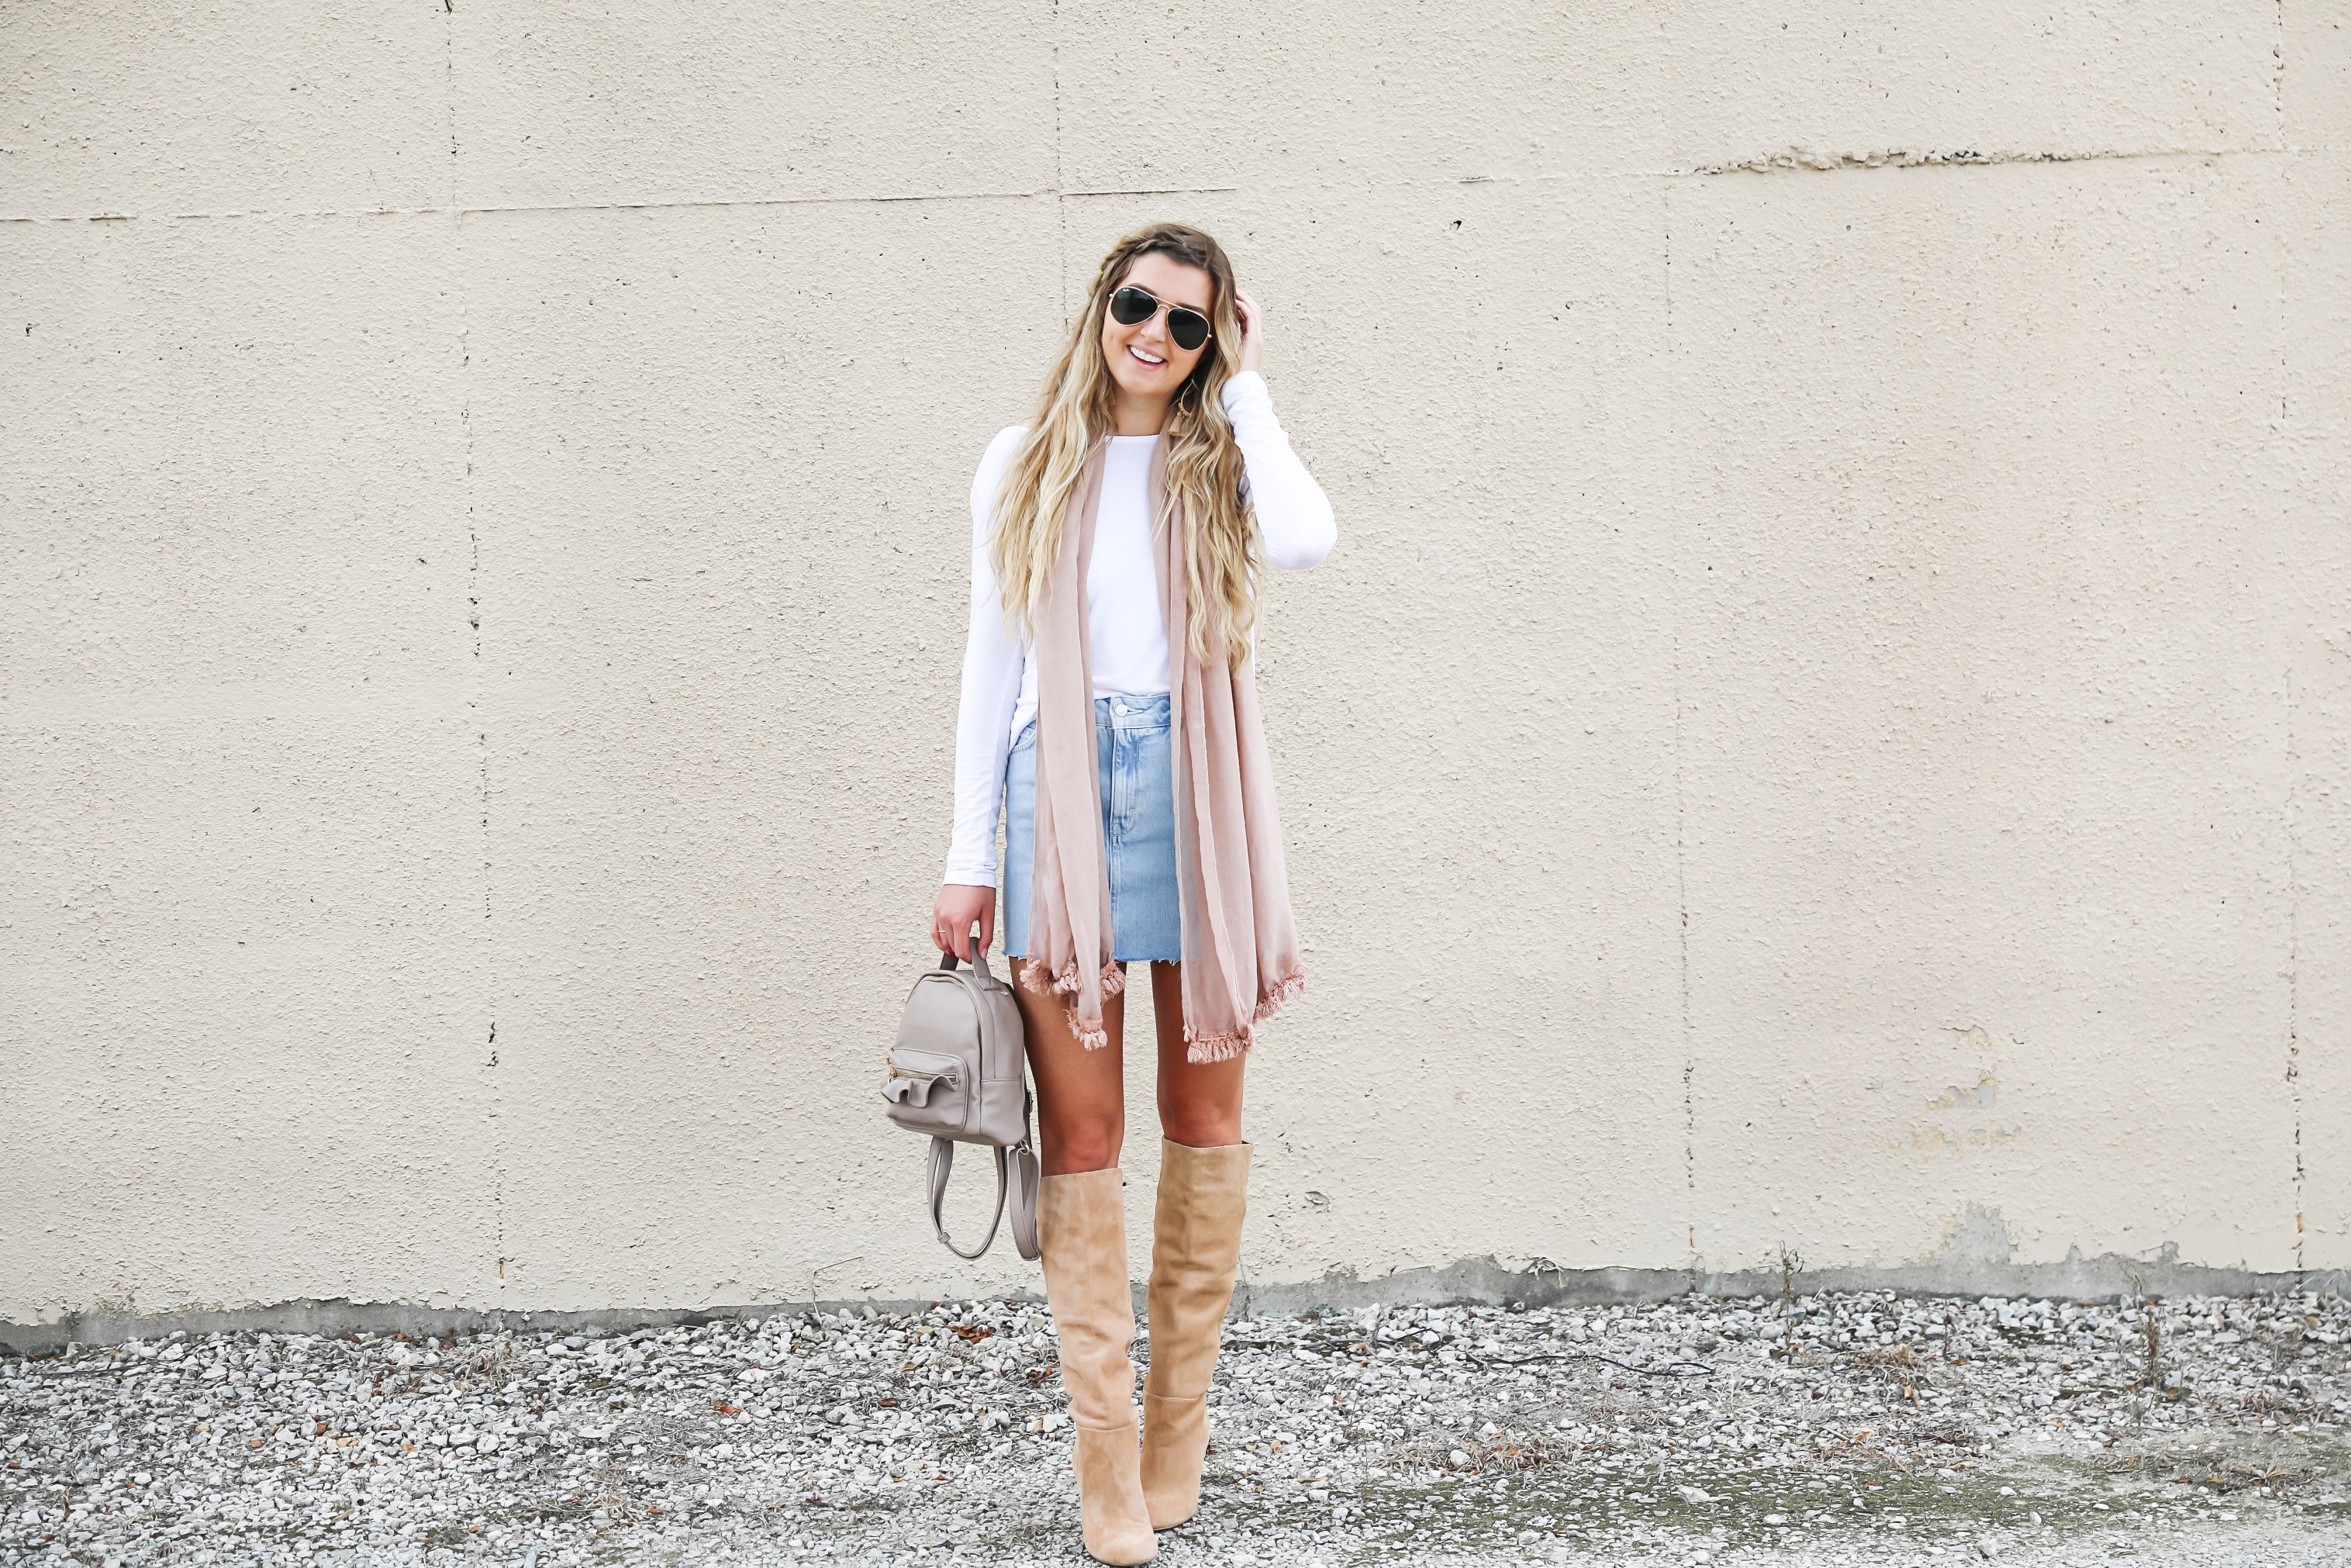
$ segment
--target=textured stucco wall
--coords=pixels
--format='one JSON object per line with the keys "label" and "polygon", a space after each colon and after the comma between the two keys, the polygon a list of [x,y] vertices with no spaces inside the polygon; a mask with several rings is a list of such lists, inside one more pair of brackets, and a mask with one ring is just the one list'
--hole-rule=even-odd
{"label": "textured stucco wall", "polygon": [[[2351,1267],[2351,14],[2332,0],[2152,0],[2095,7],[1895,3],[1132,6],[1022,0],[967,7],[441,0],[172,6],[24,0],[0,10],[0,1322],[30,1326],[321,1299],[443,1310],[630,1311],[1030,1286],[1011,1251],[956,1265],[917,1222],[917,1149],[875,1113],[874,1067],[914,965],[944,848],[970,465],[1023,409],[1102,244],[1146,216],[1209,225],[1269,305],[1277,405],[1337,505],[1343,541],[1323,569],[1274,583],[1262,670],[1313,977],[1251,1070],[1258,1171],[1246,1268],[1261,1291],[1479,1288],[1515,1270],[1636,1283],[1775,1266],[1964,1286],[2064,1281],[2068,1257],[2261,1273]],[[1146,1214],[1156,1146],[1138,1072],[1129,1195]]]}

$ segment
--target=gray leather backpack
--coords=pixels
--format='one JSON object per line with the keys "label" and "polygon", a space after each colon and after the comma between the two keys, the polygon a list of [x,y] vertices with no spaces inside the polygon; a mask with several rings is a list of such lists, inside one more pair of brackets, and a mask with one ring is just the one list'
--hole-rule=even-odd
{"label": "gray leather backpack", "polygon": [[[962,1258],[976,1259],[987,1251],[1009,1207],[1013,1239],[1022,1259],[1038,1259],[1035,1210],[1039,1165],[1031,1146],[1023,1028],[1012,988],[987,971],[985,949],[976,947],[970,969],[959,969],[952,953],[915,980],[903,1013],[883,1089],[886,1113],[896,1124],[931,1136],[927,1172],[932,1218],[941,1243]],[[992,1149],[998,1175],[996,1209],[987,1236],[971,1252],[956,1246],[944,1227],[943,1207],[956,1143],[976,1144]]]}

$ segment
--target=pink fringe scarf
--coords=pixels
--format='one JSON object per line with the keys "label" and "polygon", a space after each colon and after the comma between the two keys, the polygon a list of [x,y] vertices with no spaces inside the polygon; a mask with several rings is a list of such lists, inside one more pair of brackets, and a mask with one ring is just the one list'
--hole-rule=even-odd
{"label": "pink fringe scarf", "polygon": [[[1195,1063],[1227,1060],[1252,1047],[1256,1026],[1302,988],[1305,977],[1289,901],[1272,777],[1249,662],[1207,665],[1192,658],[1183,545],[1187,520],[1179,506],[1155,531],[1154,558],[1171,653],[1171,733],[1186,1058]],[[1105,846],[1102,831],[1085,593],[1107,444],[1090,462],[1065,516],[1059,553],[1035,611],[1035,645],[1039,674],[1035,848],[1029,951],[1019,979],[1031,992],[1064,995],[1077,1039],[1088,1050],[1107,1045],[1102,999],[1123,989],[1123,974],[1113,962]],[[1149,515],[1161,518],[1165,504],[1164,441],[1154,452],[1146,481]]]}

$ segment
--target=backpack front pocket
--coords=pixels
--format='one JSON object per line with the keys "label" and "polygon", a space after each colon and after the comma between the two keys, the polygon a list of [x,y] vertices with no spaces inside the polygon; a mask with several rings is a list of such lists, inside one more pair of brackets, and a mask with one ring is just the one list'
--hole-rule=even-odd
{"label": "backpack front pocket", "polygon": [[883,1091],[889,1119],[908,1129],[951,1136],[964,1131],[975,1090],[970,1064],[956,1055],[900,1048],[892,1051]]}

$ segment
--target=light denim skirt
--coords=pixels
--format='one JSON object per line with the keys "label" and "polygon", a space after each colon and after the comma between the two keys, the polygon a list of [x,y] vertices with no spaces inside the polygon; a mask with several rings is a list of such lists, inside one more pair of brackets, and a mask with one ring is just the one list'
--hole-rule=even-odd
{"label": "light denim skirt", "polygon": [[[1180,921],[1176,859],[1169,697],[1163,695],[1096,697],[1094,710],[1103,840],[1106,848],[1114,958],[1123,961],[1180,960]],[[1036,726],[1033,718],[1015,738],[1007,763],[1000,951],[1014,957],[1027,955],[1029,936],[1030,885],[1035,857]]]}

